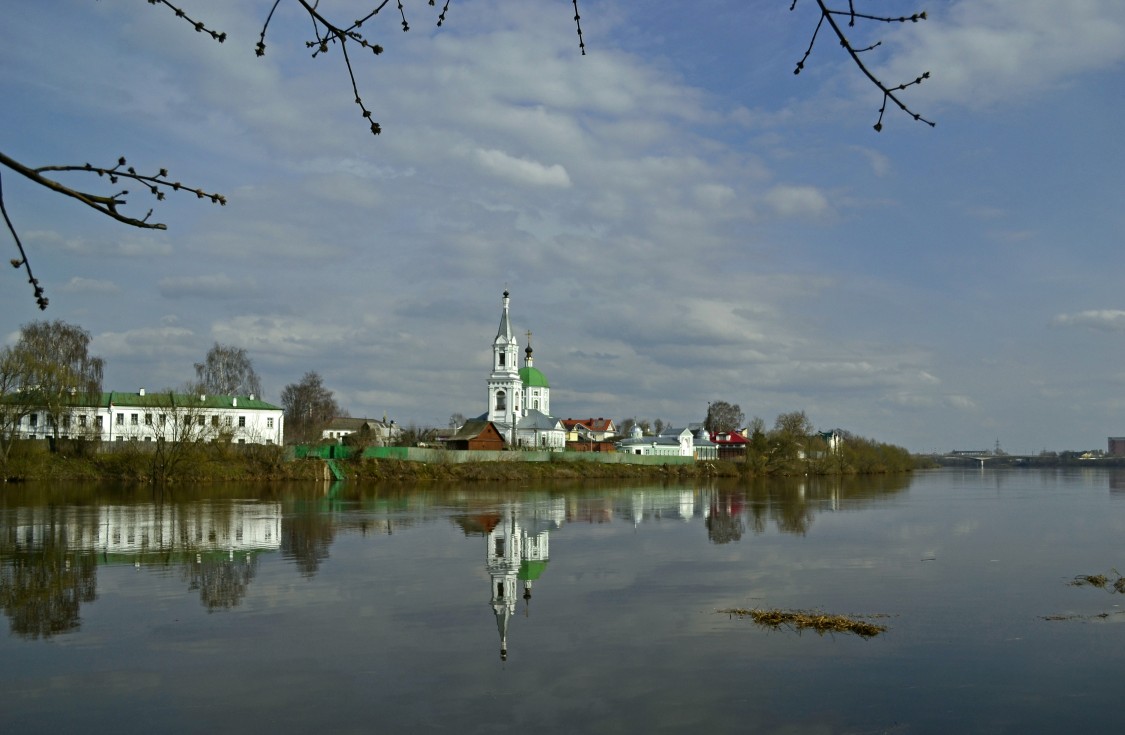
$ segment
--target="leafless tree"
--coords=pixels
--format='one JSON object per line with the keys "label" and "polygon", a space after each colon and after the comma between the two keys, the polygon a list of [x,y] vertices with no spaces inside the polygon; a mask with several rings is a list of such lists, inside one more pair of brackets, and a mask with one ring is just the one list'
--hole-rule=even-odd
{"label": "leafless tree", "polygon": [[216,342],[209,350],[203,362],[194,364],[199,391],[211,395],[240,396],[261,396],[261,387],[260,380],[245,349]]}
{"label": "leafless tree", "polygon": [[206,400],[191,391],[177,392],[169,389],[159,392],[153,406],[156,415],[152,417],[152,431],[156,439],[152,447],[150,469],[152,482],[160,484],[165,482],[193,460],[197,459],[203,447],[208,443],[225,439],[229,440],[232,429],[208,420]]}
{"label": "leafless tree", "polygon": [[317,439],[320,428],[333,418],[340,415],[341,411],[334,397],[333,392],[324,386],[321,376],[315,371],[308,371],[298,383],[288,385],[282,390],[281,399],[284,410],[288,436],[297,442]]}

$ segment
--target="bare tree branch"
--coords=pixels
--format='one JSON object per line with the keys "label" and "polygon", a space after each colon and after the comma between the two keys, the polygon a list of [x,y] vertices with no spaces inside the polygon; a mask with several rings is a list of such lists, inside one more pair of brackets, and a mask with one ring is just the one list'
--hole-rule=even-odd
{"label": "bare tree branch", "polygon": [[26,252],[15,228],[8,214],[3,198],[2,177],[0,177],[0,212],[16,244],[20,254],[20,258],[14,258],[9,261],[14,268],[24,267],[27,273],[29,282],[32,285],[37,304],[40,310],[45,310],[49,302],[42,287],[32,272]]}
{"label": "bare tree branch", "polygon": [[[900,98],[897,93],[919,84],[930,77],[930,72],[926,71],[912,81],[893,86],[887,85],[873,73],[861,59],[860,54],[874,49],[881,45],[881,41],[864,48],[856,48],[837,21],[836,16],[848,17],[848,28],[855,27],[857,19],[876,22],[891,23],[919,22],[928,18],[925,11],[917,12],[907,16],[879,16],[856,12],[855,7],[855,0],[848,0],[849,10],[834,10],[827,7],[824,0],[815,0],[820,11],[820,16],[806,52],[796,65],[794,74],[798,74],[805,68],[805,63],[811,54],[819,32],[826,21],[857,67],[883,94],[883,100],[877,121],[873,127],[877,132],[881,131],[888,100],[893,102],[904,112],[916,120],[933,127],[936,123],[923,117],[909,108]],[[798,0],[792,0],[790,11],[794,10]]]}
{"label": "bare tree branch", "polygon": [[118,207],[126,204],[124,197],[130,193],[127,189],[108,196],[98,195],[74,189],[44,175],[44,172],[79,172],[95,174],[100,177],[108,177],[111,184],[116,184],[121,179],[133,180],[148,188],[150,192],[159,201],[164,201],[167,191],[183,191],[195,194],[199,199],[206,199],[224,206],[226,202],[224,195],[208,193],[198,188],[186,186],[177,181],[167,180],[168,171],[162,168],[154,175],[139,174],[122,156],[112,168],[96,167],[88,163],[81,165],[56,165],[31,168],[0,152],[0,164],[55,192],[71,197],[122,223],[139,228],[165,230],[166,224],[150,222],[151,208],[142,220],[119,213]]}

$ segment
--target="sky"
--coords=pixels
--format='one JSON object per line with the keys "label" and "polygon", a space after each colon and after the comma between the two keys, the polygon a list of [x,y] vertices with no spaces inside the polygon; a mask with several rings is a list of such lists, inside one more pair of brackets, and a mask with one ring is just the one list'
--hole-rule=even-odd
{"label": "sky", "polygon": [[[133,185],[126,213],[168,224],[165,231],[129,228],[0,167],[4,202],[51,304],[40,313],[22,270],[0,270],[0,342],[12,344],[22,324],[46,317],[79,325],[92,335],[91,351],[104,359],[106,390],[154,390],[185,385],[214,342],[245,348],[261,378],[266,401],[314,370],[350,415],[393,419],[404,425],[446,426],[452,414],[481,415],[504,289],[516,331],[531,331],[536,366],[548,376],[556,417],[660,418],[675,426],[703,420],[709,401],[724,400],[771,425],[779,413],[803,410],[818,429],[838,428],[920,452],[1001,447],[1011,453],[1106,447],[1106,436],[1125,435],[1125,141],[1125,4],[1117,0],[957,0],[929,4],[926,22],[855,27],[857,46],[882,42],[863,59],[893,85],[931,73],[901,96],[935,128],[888,108],[880,133],[873,130],[883,98],[828,36],[820,36],[800,75],[793,73],[817,26],[815,2],[785,0],[581,0],[582,56],[570,0],[457,0],[437,28],[438,7],[406,0],[407,34],[393,4],[363,28],[383,55],[351,51],[359,91],[383,133],[369,133],[337,48],[313,59],[305,46],[312,29],[295,2],[283,1],[271,22],[262,59],[253,54],[270,2],[180,1],[187,14],[229,35],[221,46],[161,6],[133,0],[11,3],[0,31],[0,151],[28,165],[128,163],[225,196],[225,207],[179,193],[160,203]],[[326,0],[319,5],[328,17],[350,18],[363,3]],[[116,186],[71,176],[64,182],[107,195]],[[867,5],[906,15],[924,7],[896,0]],[[0,246],[18,255],[7,229],[0,229]]]}

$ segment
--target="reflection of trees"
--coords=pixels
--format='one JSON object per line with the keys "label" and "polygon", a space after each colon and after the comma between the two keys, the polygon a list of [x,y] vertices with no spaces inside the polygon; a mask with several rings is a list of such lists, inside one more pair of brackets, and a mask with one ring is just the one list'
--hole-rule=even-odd
{"label": "reflection of trees", "polygon": [[199,590],[202,604],[209,612],[234,608],[242,601],[250,583],[256,575],[258,564],[257,557],[248,554],[224,558],[214,558],[202,557],[184,566],[182,570],[184,579],[189,582],[189,590]]}
{"label": "reflection of trees", "polygon": [[745,489],[747,503],[746,514],[754,534],[763,533],[770,520],[780,532],[803,535],[807,534],[817,513],[854,510],[879,501],[885,496],[900,492],[908,487],[912,477],[906,473],[882,475],[758,478],[738,486]]}
{"label": "reflection of trees", "polygon": [[91,602],[96,599],[96,559],[92,553],[67,555],[65,542],[52,536],[46,542],[43,549],[32,552],[21,551],[5,559],[0,567],[0,608],[8,615],[12,633],[23,637],[34,639],[51,636],[77,629],[80,624],[80,607],[82,602]]}
{"label": "reflection of trees", "polygon": [[806,479],[786,478],[771,478],[767,480],[751,482],[748,488],[748,497],[755,533],[760,533],[764,531],[767,519],[773,522],[780,532],[805,535],[812,523],[814,507],[809,503],[809,490]]}
{"label": "reflection of trees", "polygon": [[316,576],[321,561],[329,557],[329,549],[335,538],[335,526],[331,516],[317,512],[316,509],[310,509],[282,520],[282,528],[281,551],[286,558],[293,559],[302,575],[308,577]]}

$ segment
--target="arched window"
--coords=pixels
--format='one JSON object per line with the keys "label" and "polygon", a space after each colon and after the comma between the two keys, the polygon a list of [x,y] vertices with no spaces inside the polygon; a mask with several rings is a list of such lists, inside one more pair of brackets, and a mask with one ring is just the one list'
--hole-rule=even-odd
{"label": "arched window", "polygon": [[502,411],[506,410],[506,394],[504,390],[499,390],[496,394],[496,398],[495,409],[498,411]]}

